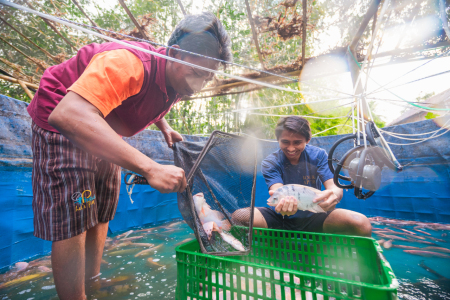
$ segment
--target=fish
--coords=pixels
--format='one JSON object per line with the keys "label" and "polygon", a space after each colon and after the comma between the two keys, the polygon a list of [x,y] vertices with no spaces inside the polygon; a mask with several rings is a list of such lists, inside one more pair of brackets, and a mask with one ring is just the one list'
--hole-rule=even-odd
{"label": "fish", "polygon": [[128,237],[132,232],[133,234],[133,230],[130,230],[126,232],[119,235],[115,237],[115,239],[119,239],[123,237],[125,238]]}
{"label": "fish", "polygon": [[183,244],[192,240],[194,239],[192,238],[187,238],[182,241],[174,245],[176,245],[177,246]]}
{"label": "fish", "polygon": [[235,249],[239,251],[246,251],[246,250],[240,241],[230,234],[226,233],[219,228],[215,222],[209,222],[202,225],[207,235],[208,239],[211,239],[212,235],[213,230],[214,231],[218,232],[224,241],[229,244]]}
{"label": "fish", "polygon": [[151,247],[155,246],[154,244],[150,243],[130,243],[129,246],[145,247]]}
{"label": "fish", "polygon": [[411,241],[405,238],[400,237],[392,235],[382,234],[377,234],[380,236],[386,238],[396,240],[409,241]]}
{"label": "fish", "polygon": [[441,247],[437,247],[430,246],[422,248],[424,250],[432,250],[440,252],[449,253],[450,253],[450,249]]}
{"label": "fish", "polygon": [[413,232],[396,226],[392,226],[397,229],[413,235],[415,235],[417,234]]}
{"label": "fish", "polygon": [[6,288],[22,283],[35,279],[42,277],[47,275],[47,273],[37,273],[33,274],[25,276],[0,284],[0,290],[4,288]]}
{"label": "fish", "polygon": [[112,287],[112,290],[116,293],[123,293],[127,292],[130,288],[130,285],[125,284],[123,285],[117,285]]}
{"label": "fish", "polygon": [[211,209],[211,206],[207,203],[203,193],[198,193],[193,196],[194,203],[197,214],[200,220],[201,224],[204,224],[209,222],[213,222],[221,229],[228,230],[232,227],[230,223],[221,212]]}
{"label": "fish", "polygon": [[177,226],[185,221],[178,221],[173,223],[172,223],[167,226],[168,227],[173,227]]}
{"label": "fish", "polygon": [[115,251],[109,252],[106,253],[110,256],[115,256],[119,255],[128,254],[136,251],[140,249],[137,248],[133,248],[129,249]]}
{"label": "fish", "polygon": [[445,277],[435,271],[427,266],[425,264],[424,260],[421,260],[419,266],[426,270],[427,271],[434,275],[440,279],[445,279]]}
{"label": "fish", "polygon": [[389,240],[383,243],[383,247],[387,249],[389,249],[393,246],[392,244],[392,240],[393,239]]}
{"label": "fish", "polygon": [[120,240],[125,241],[130,241],[143,238],[145,236],[134,236],[132,237],[123,238]]}
{"label": "fish", "polygon": [[447,233],[443,233],[442,232],[441,237],[447,237],[449,235]]}
{"label": "fish", "polygon": [[38,269],[40,272],[49,273],[53,272],[52,271],[52,269],[45,266],[39,266]]}
{"label": "fish", "polygon": [[437,246],[437,244],[435,243],[423,240],[419,240],[410,238],[409,240],[408,238],[408,241],[413,242],[424,244],[435,246]]}
{"label": "fish", "polygon": [[404,249],[415,250],[419,250],[423,248],[421,248],[412,246],[400,245],[393,244],[392,247],[397,248]]}
{"label": "fish", "polygon": [[156,262],[155,262],[153,258],[148,258],[147,261],[149,264],[154,265],[158,267],[163,267],[163,265],[161,265]]}
{"label": "fish", "polygon": [[115,248],[119,248],[130,245],[131,243],[131,241],[126,241],[126,242],[115,244],[108,248],[108,250],[111,250]]}
{"label": "fish", "polygon": [[15,272],[20,272],[26,269],[29,265],[29,263],[25,262],[18,262],[14,265],[13,270]]}
{"label": "fish", "polygon": [[417,230],[415,226],[414,230],[416,230],[416,231],[421,233],[427,235],[431,236],[431,234],[421,230],[418,229]]}
{"label": "fish", "polygon": [[128,275],[122,275],[118,276],[115,276],[115,278],[110,278],[109,281],[103,280],[102,279],[101,284],[102,288],[108,287],[110,286],[114,286],[116,283],[121,282],[127,281],[128,283],[132,277]]}
{"label": "fish", "polygon": [[142,256],[140,255],[151,254],[149,253],[158,249],[164,245],[161,244],[152,248],[143,250],[136,254],[135,257]]}
{"label": "fish", "polygon": [[320,191],[306,186],[294,184],[289,185],[285,185],[277,189],[271,197],[267,201],[268,206],[276,206],[282,198],[289,196],[295,197],[298,201],[297,206],[298,210],[309,211],[316,213],[326,212],[316,203],[312,202],[317,196]]}
{"label": "fish", "polygon": [[246,250],[240,241],[230,234],[224,233],[223,230],[220,234],[223,240],[229,244],[235,249],[239,251],[246,251]]}
{"label": "fish", "polygon": [[380,245],[386,241],[383,239],[380,240],[377,240],[377,243]]}
{"label": "fish", "polygon": [[447,255],[442,253],[430,251],[414,250],[403,250],[404,252],[416,255],[418,255],[426,257],[435,257],[446,258],[450,258],[450,255]]}

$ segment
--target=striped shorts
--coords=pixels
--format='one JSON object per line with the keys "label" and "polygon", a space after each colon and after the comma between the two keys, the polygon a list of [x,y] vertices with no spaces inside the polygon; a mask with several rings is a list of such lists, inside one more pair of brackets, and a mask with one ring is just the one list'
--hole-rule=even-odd
{"label": "striped shorts", "polygon": [[67,239],[76,236],[93,227],[100,222],[107,222],[113,219],[116,211],[119,196],[121,167],[98,158],[78,148],[62,135],[42,129],[33,122],[32,127],[32,137],[33,167],[32,174],[34,225],[34,235],[45,240],[56,241]]}

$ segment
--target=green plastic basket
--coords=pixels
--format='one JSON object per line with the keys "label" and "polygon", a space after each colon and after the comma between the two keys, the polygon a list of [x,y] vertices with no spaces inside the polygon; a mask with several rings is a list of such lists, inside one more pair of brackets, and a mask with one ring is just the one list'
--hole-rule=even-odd
{"label": "green plastic basket", "polygon": [[252,251],[248,256],[233,256],[221,257],[201,253],[199,243],[195,240],[176,247],[177,271],[177,282],[176,299],[225,299],[255,299],[337,299],[364,299],[368,300],[397,299],[398,282],[389,264],[384,257],[380,246],[374,239],[354,236],[300,232],[254,228],[253,236]]}

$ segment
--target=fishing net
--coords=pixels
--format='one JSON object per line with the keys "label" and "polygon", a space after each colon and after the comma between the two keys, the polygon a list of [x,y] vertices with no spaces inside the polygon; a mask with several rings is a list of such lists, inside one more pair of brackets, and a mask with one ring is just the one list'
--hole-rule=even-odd
{"label": "fishing net", "polygon": [[207,142],[182,142],[174,144],[174,157],[175,165],[183,169],[187,175],[188,186],[185,192],[178,194],[178,205],[183,218],[194,231],[203,253],[219,255],[241,255],[249,253],[251,249],[253,214],[254,207],[257,157],[256,152],[256,144],[254,140],[218,131],[214,131]]}

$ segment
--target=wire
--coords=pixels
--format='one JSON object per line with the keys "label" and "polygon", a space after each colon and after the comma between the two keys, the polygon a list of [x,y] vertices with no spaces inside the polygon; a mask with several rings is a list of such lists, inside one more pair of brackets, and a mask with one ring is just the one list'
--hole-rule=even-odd
{"label": "wire", "polygon": [[[391,87],[388,88],[392,89],[409,84],[419,81],[427,79],[433,77],[441,75],[448,73],[450,73],[450,70],[449,70],[442,72],[438,73],[428,76],[418,79],[401,84]],[[375,91],[370,93],[366,94],[369,95],[380,92],[382,91]]]}
{"label": "wire", "polygon": [[[391,91],[385,88],[382,88],[387,92],[388,92],[396,97],[409,104],[415,107],[431,111],[450,111],[450,109],[448,108],[435,108],[423,106],[407,100],[397,95]],[[363,73],[367,76],[376,84],[380,86],[382,86],[361,69],[361,73],[359,74]],[[349,51],[350,55],[351,55],[354,57],[352,53],[350,52]]]}
{"label": "wire", "polygon": [[[344,126],[340,124],[335,126],[334,126],[320,132],[313,134],[312,135],[312,136],[316,136],[320,134],[335,128],[338,127],[342,126],[343,128]],[[353,128],[351,127],[353,126],[348,125],[344,125],[347,127]]]}
{"label": "wire", "polygon": [[450,53],[450,50],[447,50],[447,51],[437,56],[421,65],[407,72],[393,80],[383,85],[380,85],[378,88],[368,94],[371,94],[379,90],[384,88],[388,85],[393,83],[394,82],[416,70],[433,61],[436,59],[441,57],[449,53]]}
{"label": "wire", "polygon": [[441,130],[442,130],[442,128],[448,129],[450,129],[447,127],[442,127],[439,129],[438,129],[434,131],[423,133],[405,134],[400,133],[396,133],[380,129],[381,132],[386,134],[389,135],[396,137],[400,139],[403,138],[400,136],[414,136],[427,135],[435,133]]}
{"label": "wire", "polygon": [[334,98],[322,100],[307,102],[296,103],[290,104],[279,105],[273,106],[261,107],[247,108],[232,110],[232,112],[240,112],[254,110],[266,109],[284,107],[288,107],[295,106],[318,103],[338,100],[349,99],[353,97],[343,97],[341,98]]}
{"label": "wire", "polygon": [[428,138],[426,138],[420,141],[411,143],[402,144],[390,142],[386,142],[391,145],[405,146],[417,144],[424,142],[431,139],[439,137],[449,132],[450,130],[450,129],[447,129],[446,131],[438,135],[434,135]]}
{"label": "wire", "polygon": [[[323,119],[340,119],[345,118],[348,116],[332,117],[321,117],[306,115],[300,115],[300,117],[306,118]],[[269,114],[255,113],[250,112],[247,114],[255,115],[266,116],[281,117],[285,117],[289,115],[285,115]]]}
{"label": "wire", "polygon": [[[101,38],[132,48],[139,51],[151,54],[158,57],[185,65],[189,66],[209,72],[232,78],[254,84],[268,87],[289,92],[316,95],[315,93],[303,92],[300,91],[282,87],[272,84],[243,77],[222,72],[223,71],[214,70],[197,65],[162,54],[139,47],[120,40],[115,39],[100,33],[89,30],[70,23],[73,21],[68,21],[49,15],[9,2],[10,1],[0,0],[0,4],[6,5],[12,7],[31,13],[35,14],[41,17],[52,21],[57,22],[70,27]],[[175,48],[179,51],[181,49]],[[148,43],[145,39],[144,41]],[[204,56],[206,58],[210,57]],[[272,74],[275,76],[277,74]]]}

